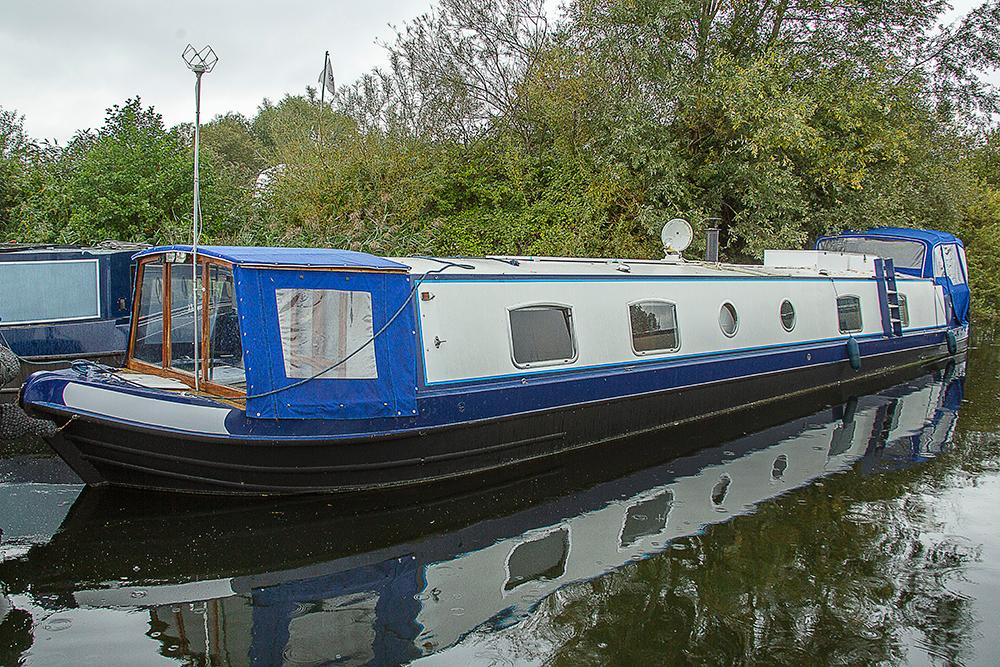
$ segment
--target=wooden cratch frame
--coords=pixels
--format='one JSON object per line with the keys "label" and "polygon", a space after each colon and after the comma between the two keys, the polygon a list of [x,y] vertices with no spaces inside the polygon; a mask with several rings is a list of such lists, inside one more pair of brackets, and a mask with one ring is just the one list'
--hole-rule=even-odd
{"label": "wooden cratch frame", "polygon": [[[157,255],[141,259],[137,269],[130,335],[126,367],[133,371],[175,379],[194,387],[194,374],[171,368],[172,335],[172,324],[171,320],[172,304],[171,278],[174,265],[186,266],[186,264],[165,261],[164,255]],[[142,287],[146,265],[161,260],[165,268],[163,275],[162,322],[162,342],[161,365],[157,367],[134,357]],[[202,325],[200,353],[200,384],[206,394],[237,399],[245,398],[247,392],[213,382],[209,380],[209,302],[207,292],[210,264],[232,269],[234,264],[214,258],[200,255],[197,260],[201,266],[201,321]]]}

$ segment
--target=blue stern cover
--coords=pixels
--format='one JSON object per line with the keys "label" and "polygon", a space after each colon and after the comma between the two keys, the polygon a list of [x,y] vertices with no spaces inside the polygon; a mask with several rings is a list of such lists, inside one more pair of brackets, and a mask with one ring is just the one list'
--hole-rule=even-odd
{"label": "blue stern cover", "polygon": [[[247,386],[247,416],[265,419],[368,419],[380,417],[413,417],[416,413],[416,362],[414,312],[409,274],[388,267],[371,267],[367,270],[340,270],[236,265],[235,274]],[[386,326],[397,310],[399,315]]]}

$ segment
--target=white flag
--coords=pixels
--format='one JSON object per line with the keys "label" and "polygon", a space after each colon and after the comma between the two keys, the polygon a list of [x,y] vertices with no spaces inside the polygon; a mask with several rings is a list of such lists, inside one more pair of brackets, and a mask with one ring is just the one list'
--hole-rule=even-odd
{"label": "white flag", "polygon": [[327,57],[324,68],[320,74],[318,81],[319,85],[325,88],[331,95],[335,95],[335,86],[334,75],[331,61]]}

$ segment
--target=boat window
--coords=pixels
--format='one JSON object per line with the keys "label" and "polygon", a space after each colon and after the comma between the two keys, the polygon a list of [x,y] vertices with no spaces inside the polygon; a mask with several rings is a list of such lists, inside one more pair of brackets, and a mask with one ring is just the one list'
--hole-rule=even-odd
{"label": "boat window", "polygon": [[[24,324],[95,318],[100,316],[100,305],[98,283],[99,260],[24,261],[13,261],[0,264],[0,325]],[[43,284],[47,289],[38,289]]]}
{"label": "boat window", "polygon": [[861,306],[859,297],[851,295],[841,296],[837,298],[837,307],[839,323],[839,329],[841,333],[848,333],[859,332],[863,330]]}
{"label": "boat window", "polygon": [[276,289],[276,296],[284,369],[286,378],[373,379],[378,378],[373,337],[373,317],[371,293],[362,291],[347,291],[328,289]]}
{"label": "boat window", "polygon": [[910,323],[909,318],[907,299],[905,295],[901,294],[897,294],[901,326],[904,327],[908,327]]}
{"label": "boat window", "polygon": [[510,310],[509,315],[513,362],[520,367],[529,367],[537,364],[570,363],[577,356],[573,331],[572,312],[571,307],[556,305],[534,305]]}
{"label": "boat window", "polygon": [[817,244],[817,249],[827,251],[863,254],[885,258],[892,259],[895,267],[911,269],[922,271],[924,265],[925,247],[923,243],[918,241],[898,239],[880,239],[861,237],[834,237],[820,240]]}
{"label": "boat window", "polygon": [[200,317],[196,322],[195,311],[195,284],[200,290],[202,278],[200,270],[196,282],[192,272],[192,264],[189,257],[184,263],[169,263],[170,317],[169,321],[170,341],[169,346],[170,368],[187,373],[194,373],[196,341],[199,351],[201,344],[201,332]]}
{"label": "boat window", "polygon": [[509,591],[530,581],[543,581],[557,579],[565,574],[570,545],[568,528],[561,528],[540,538],[519,544],[510,554],[507,561],[508,577],[504,584],[503,591]]}
{"label": "boat window", "polygon": [[132,358],[160,367],[163,362],[163,308],[164,286],[164,267],[160,259],[143,263],[141,273],[141,284],[135,329],[135,336],[132,347]]}
{"label": "boat window", "polygon": [[960,263],[957,246],[952,244],[942,246],[942,250],[945,274],[951,280],[953,284],[965,284],[965,278]]}
{"label": "boat window", "polygon": [[945,267],[941,245],[934,248],[933,256],[934,272],[934,277],[945,277]]}
{"label": "boat window", "polygon": [[676,308],[673,303],[651,300],[647,300],[629,304],[629,312],[633,351],[639,355],[655,352],[676,351],[679,347],[679,338],[676,317]]}
{"label": "boat window", "polygon": [[782,326],[786,331],[790,332],[794,329],[796,321],[796,316],[794,306],[790,301],[786,299],[781,304],[779,313]]}
{"label": "boat window", "polygon": [[241,339],[236,304],[233,271],[231,267],[212,264],[209,268],[209,296],[208,376],[209,381],[232,387],[244,388],[246,383],[243,362]]}
{"label": "boat window", "polygon": [[725,302],[720,309],[719,318],[719,324],[722,331],[727,337],[732,337],[736,334],[738,327],[738,316],[735,307],[730,302]]}

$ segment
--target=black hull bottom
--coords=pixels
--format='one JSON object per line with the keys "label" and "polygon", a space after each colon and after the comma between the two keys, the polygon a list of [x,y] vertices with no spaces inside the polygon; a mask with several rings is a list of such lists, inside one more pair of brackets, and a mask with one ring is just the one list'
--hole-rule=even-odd
{"label": "black hull bottom", "polygon": [[[424,486],[440,480],[460,480],[475,485],[488,475],[492,483],[573,463],[575,457],[557,456],[585,448],[590,456],[635,457],[637,468],[662,460],[757,429],[774,423],[798,416],[775,405],[832,404],[905,381],[949,360],[947,344],[935,346],[865,358],[862,371],[854,371],[847,362],[758,376],[470,424],[413,435],[350,442],[312,441],[243,442],[181,437],[79,417],[47,439],[59,455],[90,485],[112,485],[184,492],[251,495],[380,491],[418,488],[422,494],[443,485]],[[642,457],[627,447],[628,436],[645,434]],[[46,415],[63,423],[65,415]]]}

